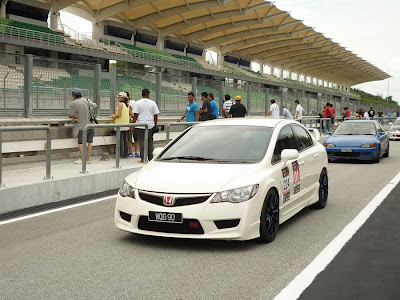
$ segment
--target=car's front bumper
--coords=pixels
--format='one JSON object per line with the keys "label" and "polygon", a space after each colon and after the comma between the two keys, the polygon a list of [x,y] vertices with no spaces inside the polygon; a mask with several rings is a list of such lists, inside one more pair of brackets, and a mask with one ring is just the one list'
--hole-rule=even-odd
{"label": "car's front bumper", "polygon": [[389,133],[388,131],[389,139],[396,140],[400,140],[400,131],[396,131],[396,132],[389,131]]}
{"label": "car's front bumper", "polygon": [[[378,149],[376,148],[361,148],[353,147],[340,148],[337,147],[333,148],[326,148],[327,153],[328,155],[328,159],[332,159],[363,160],[371,160],[376,159],[376,158],[378,154]],[[347,152],[350,151],[352,152]]]}
{"label": "car's front bumper", "polygon": [[[259,237],[260,216],[262,204],[264,199],[257,199],[257,195],[252,199],[239,204],[225,203],[215,203],[211,204],[209,199],[203,203],[176,207],[167,207],[149,203],[139,199],[134,199],[127,197],[123,197],[118,194],[116,203],[114,219],[116,227],[123,230],[139,234],[166,237],[199,239],[246,240],[253,239]],[[181,213],[184,221],[182,225],[156,224],[157,222],[148,221],[149,211],[164,212]],[[225,221],[239,220],[238,226],[219,229],[214,221]],[[229,226],[233,226],[235,222],[226,222]],[[174,231],[180,232],[168,232],[172,227]],[[199,228],[189,228],[193,225]],[[192,229],[194,233],[187,233],[191,231]],[[196,222],[201,225],[196,225]]]}

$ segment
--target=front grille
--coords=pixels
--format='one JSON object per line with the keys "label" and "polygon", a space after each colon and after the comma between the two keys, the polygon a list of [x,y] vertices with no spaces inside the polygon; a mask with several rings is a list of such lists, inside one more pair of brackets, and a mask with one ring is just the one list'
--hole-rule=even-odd
{"label": "front grille", "polygon": [[139,219],[138,228],[142,230],[157,232],[171,233],[184,234],[204,234],[203,228],[198,220],[194,219],[183,219],[183,223],[177,223],[155,222],[149,221],[147,216],[140,216]]}
{"label": "front grille", "polygon": [[332,156],[341,157],[359,157],[360,155],[360,153],[358,152],[328,152],[327,154]]}
{"label": "front grille", "polygon": [[[208,194],[199,196],[194,196],[188,195],[182,194],[184,195],[178,196],[177,195],[176,200],[174,205],[174,207],[181,206],[192,205],[202,203],[206,201],[211,195],[212,194]],[[154,194],[146,193],[148,192],[139,191],[139,196],[141,200],[151,203],[156,205],[163,206],[163,195]]]}

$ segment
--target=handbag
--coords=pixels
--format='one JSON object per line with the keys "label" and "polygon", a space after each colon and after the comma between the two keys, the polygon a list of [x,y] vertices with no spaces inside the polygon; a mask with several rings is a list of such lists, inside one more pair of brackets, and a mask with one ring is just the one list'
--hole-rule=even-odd
{"label": "handbag", "polygon": [[159,128],[156,124],[152,129],[152,133],[154,134],[159,132]]}
{"label": "handbag", "polygon": [[[94,113],[93,112],[92,108],[90,106],[89,104],[89,117],[90,122],[95,122],[93,123],[97,124],[99,123]],[[88,105],[89,103],[89,99],[86,98],[86,100],[88,101]]]}

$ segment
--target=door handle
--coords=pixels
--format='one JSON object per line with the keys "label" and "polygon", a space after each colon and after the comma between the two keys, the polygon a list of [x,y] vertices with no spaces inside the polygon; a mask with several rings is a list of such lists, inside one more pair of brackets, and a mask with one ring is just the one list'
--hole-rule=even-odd
{"label": "door handle", "polygon": [[304,165],[304,161],[299,161],[299,166],[303,166]]}

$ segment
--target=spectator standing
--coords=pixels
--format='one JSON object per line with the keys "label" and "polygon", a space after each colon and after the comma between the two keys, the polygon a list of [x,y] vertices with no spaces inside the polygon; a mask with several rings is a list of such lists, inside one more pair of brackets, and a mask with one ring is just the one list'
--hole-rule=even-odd
{"label": "spectator standing", "polygon": [[304,111],[304,110],[300,104],[298,99],[297,101],[296,99],[295,104],[296,111],[295,116],[295,120],[301,123],[302,122],[302,118]]}
{"label": "spectator standing", "polygon": [[245,117],[247,113],[247,109],[246,108],[241,102],[241,96],[236,96],[235,99],[236,103],[232,106],[229,112],[228,117],[229,118]]}
{"label": "spectator standing", "polygon": [[332,114],[331,121],[331,130],[333,133],[335,126],[335,120],[337,116],[336,115],[336,111],[332,103],[330,104],[331,112],[331,116]]}
{"label": "spectator standing", "polygon": [[279,118],[279,107],[276,103],[276,100],[275,99],[271,99],[271,105],[269,110],[267,114],[265,115],[266,117],[270,115],[274,118]]}
{"label": "spectator standing", "polygon": [[199,120],[199,108],[198,104],[194,101],[194,94],[193,92],[189,92],[188,95],[188,104],[186,105],[186,109],[184,114],[178,119],[178,122],[186,118],[186,122],[198,122]]}
{"label": "spectator standing", "polygon": [[364,111],[363,114],[363,116],[365,120],[369,120],[370,118],[370,116],[368,112],[366,111]]}
{"label": "spectator standing", "polygon": [[327,103],[323,111],[324,118],[330,120],[325,120],[325,125],[327,125],[323,127],[323,133],[325,133],[327,129],[328,131],[330,127],[330,122],[333,116],[332,111],[330,105],[330,103]]}
{"label": "spectator standing", "polygon": [[[158,119],[159,110],[156,103],[152,100],[150,100],[150,91],[147,89],[142,89],[142,99],[137,101],[133,111],[134,115],[133,122],[144,123],[148,125],[149,132],[148,137],[148,152],[147,154],[149,162],[153,157],[153,152],[154,148],[153,141],[153,134],[155,126],[157,125]],[[138,127],[134,130],[137,130],[139,141],[140,150],[140,154],[141,160],[137,161],[141,164],[144,160],[144,149],[145,127]]]}
{"label": "spectator standing", "polygon": [[[140,157],[139,152],[139,144],[138,140],[137,133],[134,128],[130,128],[130,132],[128,138],[128,151],[129,149],[128,157],[132,157],[134,156],[138,158]],[[128,91],[124,92],[127,94],[129,102],[129,115],[130,123],[133,123],[133,110],[136,103],[137,102],[131,99],[130,100],[130,95]],[[133,155],[133,145],[131,144],[134,144],[135,153]]]}
{"label": "spectator standing", "polygon": [[[111,114],[115,124],[129,124],[129,104],[128,95],[124,92],[120,92],[118,96],[118,102],[119,100],[118,106],[116,110],[116,114]],[[120,127],[120,153],[115,155],[120,155],[120,158],[128,158],[128,148],[129,150],[128,141],[130,131],[130,127]]]}
{"label": "spectator standing", "polygon": [[291,113],[289,111],[284,105],[283,107],[283,111],[282,115],[286,118],[284,119],[293,119],[293,117]]}
{"label": "spectator standing", "polygon": [[210,102],[211,111],[210,120],[214,119],[218,119],[219,117],[218,106],[215,100],[214,99],[214,95],[211,93],[208,94],[208,99]]}
{"label": "spectator standing", "polygon": [[375,112],[371,106],[370,109],[368,112],[369,118],[372,119],[374,118],[375,114]]}
{"label": "spectator standing", "polygon": [[208,93],[206,92],[202,92],[201,97],[201,98],[203,102],[202,108],[199,110],[200,114],[199,120],[202,121],[206,121],[210,119],[211,112],[211,108],[210,103],[208,99]]}
{"label": "spectator standing", "polygon": [[229,114],[230,110],[233,105],[233,102],[231,100],[231,96],[228,94],[226,94],[224,98],[225,98],[225,100],[223,104],[223,109],[222,107],[224,115],[227,118]]}
{"label": "spectator standing", "polygon": [[[72,96],[73,100],[70,105],[69,114],[69,118],[76,120],[78,120],[79,127],[78,138],[78,145],[81,156],[79,160],[75,161],[76,164],[82,164],[82,149],[83,131],[84,127],[88,124],[94,124],[90,117],[90,108],[96,108],[97,104],[86,98],[82,98],[82,91],[78,88],[74,88],[72,91]],[[90,158],[92,149],[92,145],[95,131],[94,129],[88,129],[87,134],[87,141],[88,145],[87,148],[87,152],[86,163],[89,164],[91,163]]]}

